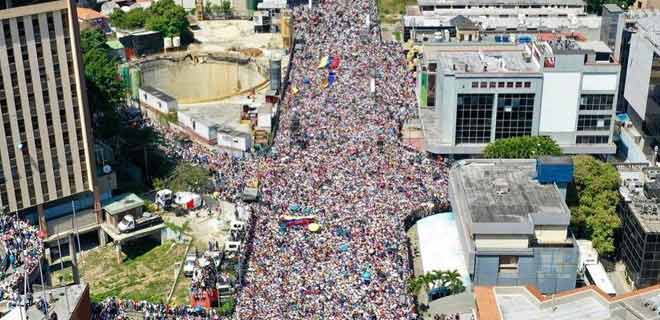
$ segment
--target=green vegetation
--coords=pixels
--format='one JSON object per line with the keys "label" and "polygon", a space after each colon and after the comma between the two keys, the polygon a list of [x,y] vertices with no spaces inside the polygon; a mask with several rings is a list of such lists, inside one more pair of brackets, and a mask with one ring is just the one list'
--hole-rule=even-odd
{"label": "green vegetation", "polygon": [[[99,301],[111,296],[141,300],[145,300],[158,303],[165,300],[174,280],[175,271],[182,260],[185,250],[185,246],[170,242],[155,246],[151,243],[140,242],[138,246],[126,248],[126,256],[121,257],[119,262],[114,248],[109,246],[90,251],[81,264],[81,274],[84,280],[90,284],[93,301]],[[183,285],[180,289],[178,285],[174,296],[185,297],[188,289]],[[178,303],[186,303],[185,300]]]}
{"label": "green vegetation", "polygon": [[550,155],[555,156],[561,155],[561,149],[554,140],[546,136],[524,136],[522,137],[516,137],[497,140],[487,145],[484,152],[484,156],[487,158],[521,159],[536,158],[540,156]]}
{"label": "green vegetation", "polygon": [[418,2],[415,0],[378,0],[380,19],[385,22],[389,22],[390,23],[398,21],[401,15],[405,14],[405,7],[408,5],[414,5]]}
{"label": "green vegetation", "polygon": [[145,10],[138,8],[132,10],[127,13],[120,10],[116,10],[110,15],[111,23],[115,26],[122,29],[136,29],[145,27],[149,30],[159,31],[165,37],[170,37],[183,34],[189,28],[189,23],[187,19],[187,15],[183,7],[176,5],[173,0],[160,0],[152,5],[149,9]]}
{"label": "green vegetation", "polygon": [[183,7],[176,5],[173,0],[160,0],[154,3],[147,11],[147,17],[145,25],[147,29],[161,32],[162,35],[166,37],[171,37],[183,34],[189,28],[189,23],[187,19],[187,15]]}
{"label": "green vegetation", "polygon": [[612,165],[598,160],[590,156],[577,156],[573,158],[575,169],[575,188],[574,197],[569,201],[571,205],[571,224],[576,235],[580,238],[584,237],[592,240],[594,248],[602,255],[609,255],[615,251],[614,240],[614,232],[620,225],[620,220],[615,210],[619,200],[618,190],[620,179],[616,168]]}
{"label": "green vegetation", "polygon": [[587,0],[587,12],[592,13],[599,15],[602,13],[602,5],[606,4],[613,3],[618,5],[625,10],[636,1],[632,0]]}
{"label": "green vegetation", "polygon": [[193,165],[189,163],[179,163],[167,179],[154,179],[153,186],[157,189],[162,189],[167,188],[176,191],[191,191],[198,192],[204,189],[209,183],[209,178],[210,174],[209,170],[203,167]]}
{"label": "green vegetation", "polygon": [[235,309],[236,303],[234,298],[231,298],[220,305],[219,311],[220,315],[228,316],[233,315]]}
{"label": "green vegetation", "polygon": [[411,278],[408,283],[408,291],[413,294],[418,295],[424,288],[424,290],[430,286],[431,290],[439,288],[444,288],[448,290],[448,295],[458,294],[464,292],[465,290],[461,277],[457,270],[452,271],[432,271],[414,278]]}
{"label": "green vegetation", "polygon": [[147,12],[141,8],[138,8],[131,10],[127,13],[123,11],[118,9],[113,12],[110,16],[110,20],[113,26],[117,27],[121,29],[138,29],[144,27],[148,16]]}

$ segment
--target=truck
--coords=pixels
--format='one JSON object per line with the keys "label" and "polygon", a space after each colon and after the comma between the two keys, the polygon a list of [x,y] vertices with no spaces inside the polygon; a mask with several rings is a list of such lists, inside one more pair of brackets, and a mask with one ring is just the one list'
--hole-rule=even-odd
{"label": "truck", "polygon": [[118,224],[117,227],[120,233],[126,233],[152,226],[156,225],[163,222],[162,218],[157,215],[153,215],[147,212],[145,212],[143,216],[137,219],[134,218],[133,215],[125,215],[122,219]]}
{"label": "truck", "polygon": [[174,203],[179,207],[191,210],[197,209],[203,205],[202,197],[198,194],[190,192],[178,192],[174,194]]}
{"label": "truck", "polygon": [[159,190],[156,194],[155,201],[156,203],[160,209],[167,209],[171,207],[173,199],[173,193],[171,190],[167,189],[161,189],[163,190]]}

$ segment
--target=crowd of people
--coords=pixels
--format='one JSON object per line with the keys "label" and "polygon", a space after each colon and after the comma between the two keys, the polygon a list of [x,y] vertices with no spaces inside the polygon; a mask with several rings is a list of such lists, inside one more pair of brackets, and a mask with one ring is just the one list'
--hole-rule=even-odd
{"label": "crowd of people", "polygon": [[26,274],[29,278],[39,267],[39,263],[43,250],[43,242],[38,236],[38,229],[26,221],[18,218],[17,215],[10,215],[2,214],[0,218],[0,257],[2,257],[0,264],[0,300],[9,300],[9,306],[13,307],[17,305],[30,305],[32,302],[32,296],[30,292],[25,290],[26,284],[24,281]]}
{"label": "crowd of people", "polygon": [[198,308],[189,306],[173,306],[160,303],[154,303],[146,301],[137,301],[126,299],[121,299],[110,297],[99,303],[94,305],[93,316],[92,320],[122,320],[135,319],[135,315],[139,315],[145,320],[166,320],[170,319],[183,320],[198,320],[202,319],[213,320],[227,319],[222,317],[213,309]]}
{"label": "crowd of people", "polygon": [[[302,36],[302,53],[294,55],[291,66],[290,91],[285,99],[274,145],[279,156],[262,159],[261,172],[263,200],[256,214],[258,218],[249,268],[244,287],[239,294],[237,313],[241,319],[413,319],[417,317],[412,298],[406,291],[406,282],[411,273],[404,223],[408,215],[431,202],[436,206],[446,205],[447,176],[445,162],[429,159],[400,144],[401,124],[416,113],[414,76],[405,70],[406,60],[400,45],[380,42],[378,26],[367,21],[377,21],[376,4],[370,0],[331,0],[310,9],[301,7],[294,11],[296,33]],[[292,206],[310,208],[321,229],[313,234],[304,227],[281,229],[277,217],[290,214]],[[340,57],[341,65],[333,71],[333,84],[326,81],[331,71],[318,64],[323,56]]]}

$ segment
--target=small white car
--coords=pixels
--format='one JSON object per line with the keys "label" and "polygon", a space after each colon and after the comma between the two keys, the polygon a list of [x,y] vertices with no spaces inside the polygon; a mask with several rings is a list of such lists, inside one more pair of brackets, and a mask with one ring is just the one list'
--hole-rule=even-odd
{"label": "small white car", "polygon": [[195,264],[197,259],[194,255],[188,255],[185,260],[183,269],[184,275],[184,276],[188,277],[192,277],[195,268]]}

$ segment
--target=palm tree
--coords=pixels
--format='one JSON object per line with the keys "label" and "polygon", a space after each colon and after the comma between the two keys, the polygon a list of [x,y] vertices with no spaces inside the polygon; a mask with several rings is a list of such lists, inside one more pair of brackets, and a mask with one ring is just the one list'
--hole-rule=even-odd
{"label": "palm tree", "polygon": [[445,274],[448,286],[449,291],[453,294],[461,293],[461,292],[465,291],[465,288],[462,281],[460,273],[456,270],[452,270],[454,271],[449,271],[445,272]]}

